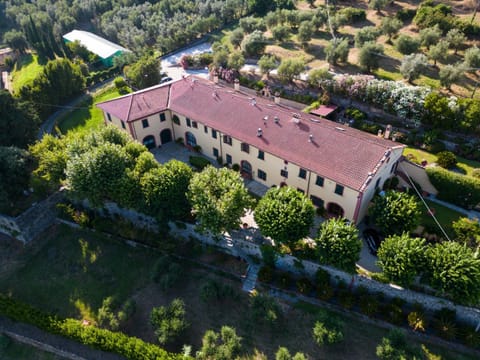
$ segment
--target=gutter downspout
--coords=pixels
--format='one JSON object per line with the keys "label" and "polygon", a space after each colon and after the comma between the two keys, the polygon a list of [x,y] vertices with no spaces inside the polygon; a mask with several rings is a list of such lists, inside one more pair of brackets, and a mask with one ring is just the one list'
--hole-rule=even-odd
{"label": "gutter downspout", "polygon": [[355,224],[357,224],[358,218],[359,213],[363,197],[364,193],[362,192],[360,192],[357,198],[357,202],[354,213],[353,220]]}

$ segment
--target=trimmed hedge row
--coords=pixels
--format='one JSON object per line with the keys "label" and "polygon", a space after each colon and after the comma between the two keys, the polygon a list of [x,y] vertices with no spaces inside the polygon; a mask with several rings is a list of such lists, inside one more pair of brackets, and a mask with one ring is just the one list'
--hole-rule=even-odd
{"label": "trimmed hedge row", "polygon": [[38,327],[48,332],[57,334],[80,342],[84,344],[104,351],[117,353],[129,359],[140,360],[173,360],[188,359],[182,355],[169,353],[163,349],[153,344],[145,342],[140,339],[126,335],[120,332],[115,332],[105,329],[101,329],[91,325],[85,326],[81,321],[73,319],[60,319],[55,316],[47,314],[29,305],[0,294],[0,315],[3,315],[13,320],[30,324]]}
{"label": "trimmed hedge row", "polygon": [[209,165],[211,165],[211,163],[208,159],[198,156],[190,156],[189,159],[190,164],[200,171],[202,170]]}
{"label": "trimmed hedge row", "polygon": [[439,192],[437,197],[441,200],[446,201],[465,208],[474,208],[480,201],[480,179],[455,173],[438,167],[431,167],[426,169],[429,178],[433,185]]}

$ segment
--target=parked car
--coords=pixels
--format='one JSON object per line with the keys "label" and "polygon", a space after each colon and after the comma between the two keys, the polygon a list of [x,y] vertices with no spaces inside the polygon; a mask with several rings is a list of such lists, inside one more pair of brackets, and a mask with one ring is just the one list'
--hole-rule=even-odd
{"label": "parked car", "polygon": [[383,238],[376,230],[372,229],[367,229],[363,231],[363,237],[368,246],[369,249],[371,254],[375,256],[377,255],[377,252],[383,240]]}
{"label": "parked car", "polygon": [[160,83],[161,84],[174,80],[172,78],[167,76],[168,77],[165,77],[161,78]]}

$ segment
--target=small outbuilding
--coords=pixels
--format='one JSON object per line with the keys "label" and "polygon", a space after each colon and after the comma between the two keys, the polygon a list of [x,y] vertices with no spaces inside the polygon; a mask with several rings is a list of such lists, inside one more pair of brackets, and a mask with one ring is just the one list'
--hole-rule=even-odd
{"label": "small outbuilding", "polygon": [[113,66],[113,58],[121,54],[127,52],[131,51],[121,46],[103,38],[95,34],[85,31],[78,30],[74,30],[62,36],[66,43],[71,42],[78,41],[90,52],[99,56],[103,64],[107,67]]}

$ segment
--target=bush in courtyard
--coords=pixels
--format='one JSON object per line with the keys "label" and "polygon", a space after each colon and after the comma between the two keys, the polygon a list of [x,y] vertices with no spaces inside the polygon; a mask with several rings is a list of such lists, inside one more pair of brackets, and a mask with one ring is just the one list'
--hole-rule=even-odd
{"label": "bush in courtyard", "polygon": [[437,154],[437,164],[442,167],[446,169],[451,169],[455,167],[457,163],[457,159],[454,153],[453,153],[449,151],[442,151]]}
{"label": "bush in courtyard", "polygon": [[204,169],[206,166],[211,165],[211,162],[207,159],[203,157],[199,156],[189,156],[189,163],[193,166],[198,170],[200,171]]}

